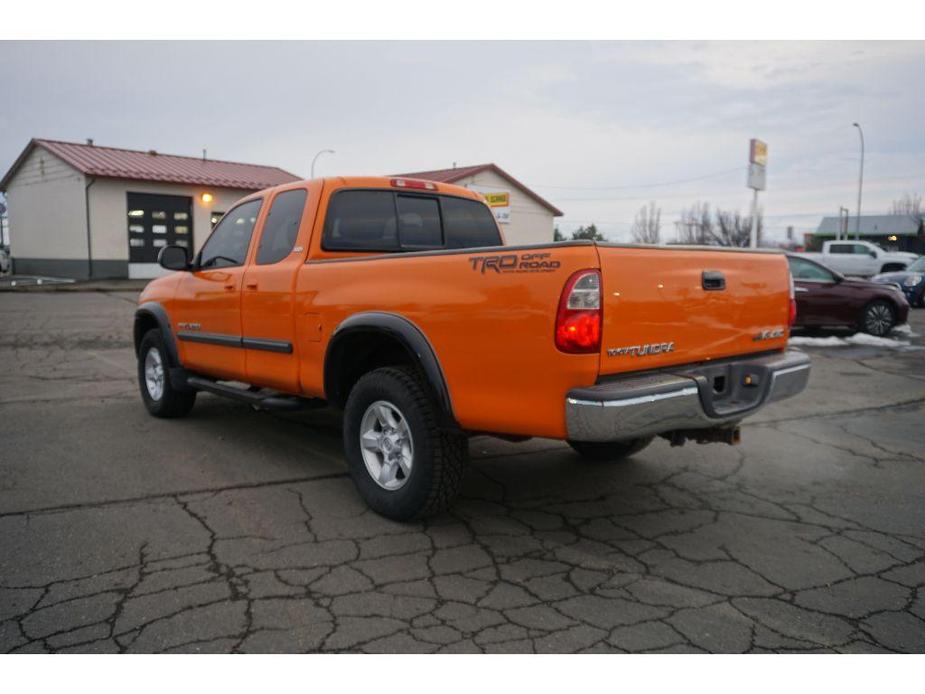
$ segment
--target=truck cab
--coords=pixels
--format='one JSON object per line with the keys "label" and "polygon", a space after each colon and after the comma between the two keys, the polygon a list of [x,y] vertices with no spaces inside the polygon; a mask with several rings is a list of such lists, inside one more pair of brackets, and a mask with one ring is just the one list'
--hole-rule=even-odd
{"label": "truck cab", "polygon": [[871,242],[859,240],[824,241],[822,255],[826,264],[845,275],[869,277],[879,273],[902,270],[918,256],[910,253],[886,251]]}

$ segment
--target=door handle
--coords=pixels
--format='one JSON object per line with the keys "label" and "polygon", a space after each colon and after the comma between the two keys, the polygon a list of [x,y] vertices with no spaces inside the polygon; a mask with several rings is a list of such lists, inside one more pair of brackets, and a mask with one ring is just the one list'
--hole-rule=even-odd
{"label": "door handle", "polygon": [[702,289],[709,291],[719,291],[724,290],[726,285],[723,273],[718,271],[702,271]]}
{"label": "door handle", "polygon": [[235,289],[235,285],[233,284],[225,284],[223,288],[227,291],[234,291]]}
{"label": "door handle", "polygon": [[256,282],[250,282],[245,284],[245,287],[250,290],[254,290],[258,289],[258,283]]}

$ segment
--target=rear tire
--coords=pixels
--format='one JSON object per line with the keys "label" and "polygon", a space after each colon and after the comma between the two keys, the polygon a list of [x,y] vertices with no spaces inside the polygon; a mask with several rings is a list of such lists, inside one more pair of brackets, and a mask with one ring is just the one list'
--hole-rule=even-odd
{"label": "rear tire", "polygon": [[149,413],[158,418],[179,418],[187,415],[194,406],[196,398],[196,390],[177,390],[171,384],[169,374],[169,363],[162,333],[159,329],[153,329],[145,333],[140,345],[138,355],[138,379],[142,399]]}
{"label": "rear tire", "polygon": [[878,299],[873,301],[866,305],[863,311],[860,323],[860,329],[865,332],[878,337],[885,337],[891,332],[896,323],[896,311],[894,306],[887,300]]}
{"label": "rear tire", "polygon": [[600,462],[612,462],[622,460],[644,449],[655,439],[651,436],[616,442],[604,442],[566,441],[574,450],[585,459]]}
{"label": "rear tire", "polygon": [[415,371],[405,368],[388,367],[377,369],[362,376],[349,393],[344,412],[344,447],[350,474],[361,496],[374,511],[392,520],[403,521],[435,515],[447,509],[455,499],[461,487],[468,457],[468,439],[463,435],[446,432],[438,425],[438,407]]}

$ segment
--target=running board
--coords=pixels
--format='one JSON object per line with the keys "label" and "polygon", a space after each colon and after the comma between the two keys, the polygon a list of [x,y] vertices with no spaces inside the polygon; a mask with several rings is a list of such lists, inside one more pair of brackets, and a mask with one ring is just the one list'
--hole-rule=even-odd
{"label": "running board", "polygon": [[324,402],[320,400],[301,398],[293,396],[278,394],[268,394],[259,390],[245,389],[217,382],[213,380],[198,376],[189,376],[186,383],[193,388],[246,403],[261,409],[274,410],[294,410],[311,409],[324,406]]}

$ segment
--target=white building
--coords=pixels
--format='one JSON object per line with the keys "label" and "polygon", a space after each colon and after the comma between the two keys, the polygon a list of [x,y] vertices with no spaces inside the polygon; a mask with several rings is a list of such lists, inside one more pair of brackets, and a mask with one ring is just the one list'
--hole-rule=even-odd
{"label": "white building", "polygon": [[0,189],[7,197],[11,257],[14,273],[79,278],[146,278],[162,273],[155,260],[161,247],[170,244],[186,245],[194,252],[199,249],[217,220],[238,199],[254,191],[299,179],[280,168],[122,149],[33,138],[1,181]]}
{"label": "white building", "polygon": [[484,194],[488,203],[492,208],[504,234],[506,245],[521,245],[553,242],[555,218],[563,215],[560,210],[518,181],[494,163],[447,169],[397,174],[401,176],[454,184],[466,187]]}

